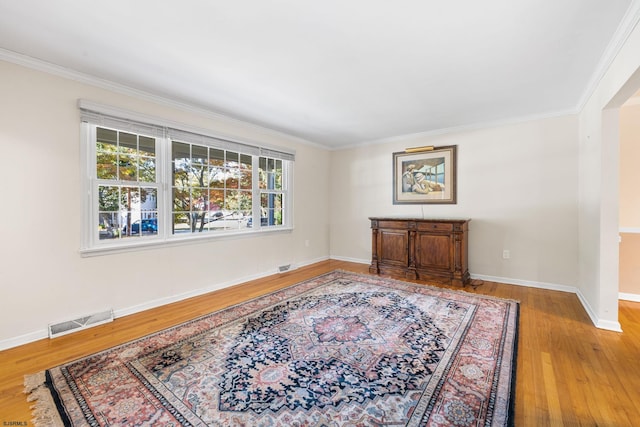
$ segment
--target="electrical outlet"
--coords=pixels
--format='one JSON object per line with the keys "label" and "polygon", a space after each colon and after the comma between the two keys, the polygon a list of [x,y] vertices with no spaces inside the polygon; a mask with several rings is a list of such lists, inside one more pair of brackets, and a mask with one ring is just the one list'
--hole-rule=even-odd
{"label": "electrical outlet", "polygon": [[508,250],[503,250],[503,259],[510,259],[510,251]]}
{"label": "electrical outlet", "polygon": [[304,243],[305,247],[309,247],[310,246],[310,242],[308,239],[304,241]]}

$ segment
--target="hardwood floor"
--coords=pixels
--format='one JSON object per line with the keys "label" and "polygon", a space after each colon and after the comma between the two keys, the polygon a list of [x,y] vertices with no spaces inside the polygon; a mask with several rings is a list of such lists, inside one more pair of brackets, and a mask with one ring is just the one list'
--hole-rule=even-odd
{"label": "hardwood floor", "polygon": [[[487,282],[476,287],[466,286],[465,291],[520,300],[520,323],[516,383],[515,426],[637,426],[640,422],[640,303],[620,301],[619,319],[624,333],[595,329],[575,294]],[[0,425],[31,425],[31,415],[23,390],[23,376],[111,347],[227,306],[335,269],[368,273],[367,265],[330,260],[290,272],[261,279],[155,309],[117,319],[111,323],[51,340],[46,339],[0,352]]]}

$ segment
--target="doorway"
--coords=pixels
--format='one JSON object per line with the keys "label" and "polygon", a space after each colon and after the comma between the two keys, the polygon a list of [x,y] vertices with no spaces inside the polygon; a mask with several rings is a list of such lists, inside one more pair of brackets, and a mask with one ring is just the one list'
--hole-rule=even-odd
{"label": "doorway", "polygon": [[619,116],[619,153],[619,231],[620,235],[619,254],[619,299],[635,301],[640,302],[640,196],[638,196],[638,183],[640,183],[640,169],[638,165],[640,161],[640,91],[638,91],[620,107]]}

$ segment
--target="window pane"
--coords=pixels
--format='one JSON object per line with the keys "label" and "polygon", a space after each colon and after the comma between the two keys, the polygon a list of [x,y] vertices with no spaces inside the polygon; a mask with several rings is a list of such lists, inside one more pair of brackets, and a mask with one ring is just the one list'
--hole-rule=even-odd
{"label": "window pane", "polygon": [[119,198],[119,187],[115,186],[99,186],[98,193],[99,211],[117,211],[120,209]]}
{"label": "window pane", "polygon": [[120,237],[120,225],[118,221],[118,212],[99,212],[98,219],[98,226],[99,238],[100,240],[111,239],[116,239]]}
{"label": "window pane", "polygon": [[210,148],[209,151],[209,165],[212,166],[220,167],[224,166],[224,150],[212,148]]}
{"label": "window pane", "polygon": [[109,129],[100,128],[96,128],[97,143],[98,151],[103,147],[108,150],[107,146],[109,145],[113,146],[113,150],[115,150],[117,146],[117,131]]}
{"label": "window pane", "polygon": [[231,211],[236,211],[240,210],[240,201],[239,192],[237,191],[227,191],[226,193],[224,209]]}
{"label": "window pane", "polygon": [[176,164],[174,164],[173,175],[173,185],[177,187],[187,188],[189,185],[189,175],[187,169],[178,165],[176,160]]}
{"label": "window pane", "polygon": [[140,205],[141,201],[140,196],[140,192],[138,187],[122,187],[120,197],[120,204],[121,210],[125,210],[129,211],[134,210],[140,211]]}
{"label": "window pane", "polygon": [[143,136],[139,136],[139,154],[142,156],[155,157],[156,149],[155,144],[156,146],[156,140],[153,138]]}
{"label": "window pane", "polygon": [[189,183],[193,186],[204,186],[208,185],[208,168],[204,167],[201,165],[194,163],[188,169]]}
{"label": "window pane", "polygon": [[190,190],[187,188],[173,188],[173,210],[178,211],[189,212],[191,209],[191,205]]}
{"label": "window pane", "polygon": [[[140,235],[158,235],[158,224],[157,213],[153,212],[146,212],[142,211],[142,218],[137,226],[140,230]],[[135,222],[132,226],[132,230],[136,228]]]}
{"label": "window pane", "polygon": [[231,167],[237,166],[239,162],[239,155],[237,152],[233,152],[227,151],[226,154],[226,166]]}
{"label": "window pane", "polygon": [[189,160],[191,156],[190,153],[190,145],[188,144],[177,142],[172,142],[172,160],[179,160],[184,161]]}
{"label": "window pane", "polygon": [[120,154],[118,163],[119,165],[119,179],[122,180],[133,181],[137,180],[137,157],[130,155],[124,154]]}
{"label": "window pane", "polygon": [[275,189],[281,190],[282,188],[282,177],[283,175],[282,160],[276,160],[275,165],[275,169],[274,171],[275,175],[274,180],[275,178]]}
{"label": "window pane", "polygon": [[[123,216],[122,224],[123,222],[122,233],[122,237],[139,236],[139,231],[140,211],[135,211],[128,210],[121,212]],[[136,221],[138,222],[138,226],[132,226]]]}
{"label": "window pane", "polygon": [[229,189],[237,189],[239,188],[239,184],[240,172],[239,168],[233,168],[227,170],[225,176],[226,180],[225,181],[225,187]]}
{"label": "window pane", "polygon": [[173,214],[173,234],[179,234],[190,233],[191,231],[189,224],[189,212],[179,212]]}
{"label": "window pane", "polygon": [[144,211],[157,211],[157,189],[153,188],[142,188],[140,192],[141,196],[141,209]]}
{"label": "window pane", "polygon": [[119,132],[119,151],[124,154],[133,154],[133,155],[137,154],[137,135],[123,132]]}
{"label": "window pane", "polygon": [[240,188],[250,190],[252,187],[252,161],[251,156],[241,155],[240,171],[239,180]]}
{"label": "window pane", "polygon": [[274,213],[275,225],[282,225],[283,223],[283,196],[282,194],[278,194],[275,198],[274,203]]}
{"label": "window pane", "polygon": [[224,210],[222,211],[211,212],[206,223],[206,228],[211,231],[236,230],[248,228],[248,218],[242,212]]}
{"label": "window pane", "polygon": [[96,175],[98,179],[117,180],[117,154],[114,152],[101,152],[97,152],[96,167]]}
{"label": "window pane", "polygon": [[225,175],[226,177],[225,169],[220,167],[212,167],[209,171],[209,186],[212,188],[224,188],[225,182]]}
{"label": "window pane", "polygon": [[97,135],[96,148],[96,175],[98,179],[109,179],[113,180],[117,179],[117,132],[115,131],[101,128],[97,128],[96,131]]}
{"label": "window pane", "polygon": [[206,210],[207,202],[205,196],[208,197],[208,191],[209,190],[197,187],[193,187],[191,191],[192,195],[191,198],[192,212],[201,212]]}
{"label": "window pane", "polygon": [[238,191],[238,206],[237,210],[246,214],[250,216],[252,209],[252,191]]}
{"label": "window pane", "polygon": [[143,182],[156,182],[156,158],[143,157],[139,159],[139,180]]}
{"label": "window pane", "polygon": [[221,210],[224,205],[224,190],[211,190],[209,193],[209,210],[214,211]]}
{"label": "window pane", "polygon": [[202,146],[192,145],[192,161],[194,165],[203,165],[207,163],[208,157],[208,151],[207,147]]}
{"label": "window pane", "polygon": [[258,171],[259,175],[258,177],[259,183],[259,188],[262,189],[266,189],[266,163],[267,159],[263,157],[259,157],[259,167]]}

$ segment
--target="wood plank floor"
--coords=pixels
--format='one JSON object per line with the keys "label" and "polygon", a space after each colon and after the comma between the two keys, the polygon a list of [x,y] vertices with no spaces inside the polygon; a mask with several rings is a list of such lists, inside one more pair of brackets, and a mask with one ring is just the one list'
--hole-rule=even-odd
{"label": "wood plank floor", "polygon": [[[616,333],[595,328],[574,294],[487,282],[476,287],[466,286],[466,291],[519,300],[521,304],[516,384],[516,426],[609,426],[614,427],[640,425],[640,303],[620,301],[619,319],[624,332]],[[335,269],[367,273],[368,265],[329,260],[290,272],[261,279],[155,309],[117,319],[111,323],[51,340],[46,339],[0,352],[0,425],[31,425],[29,406],[22,391],[23,376],[111,347],[213,311]]]}

